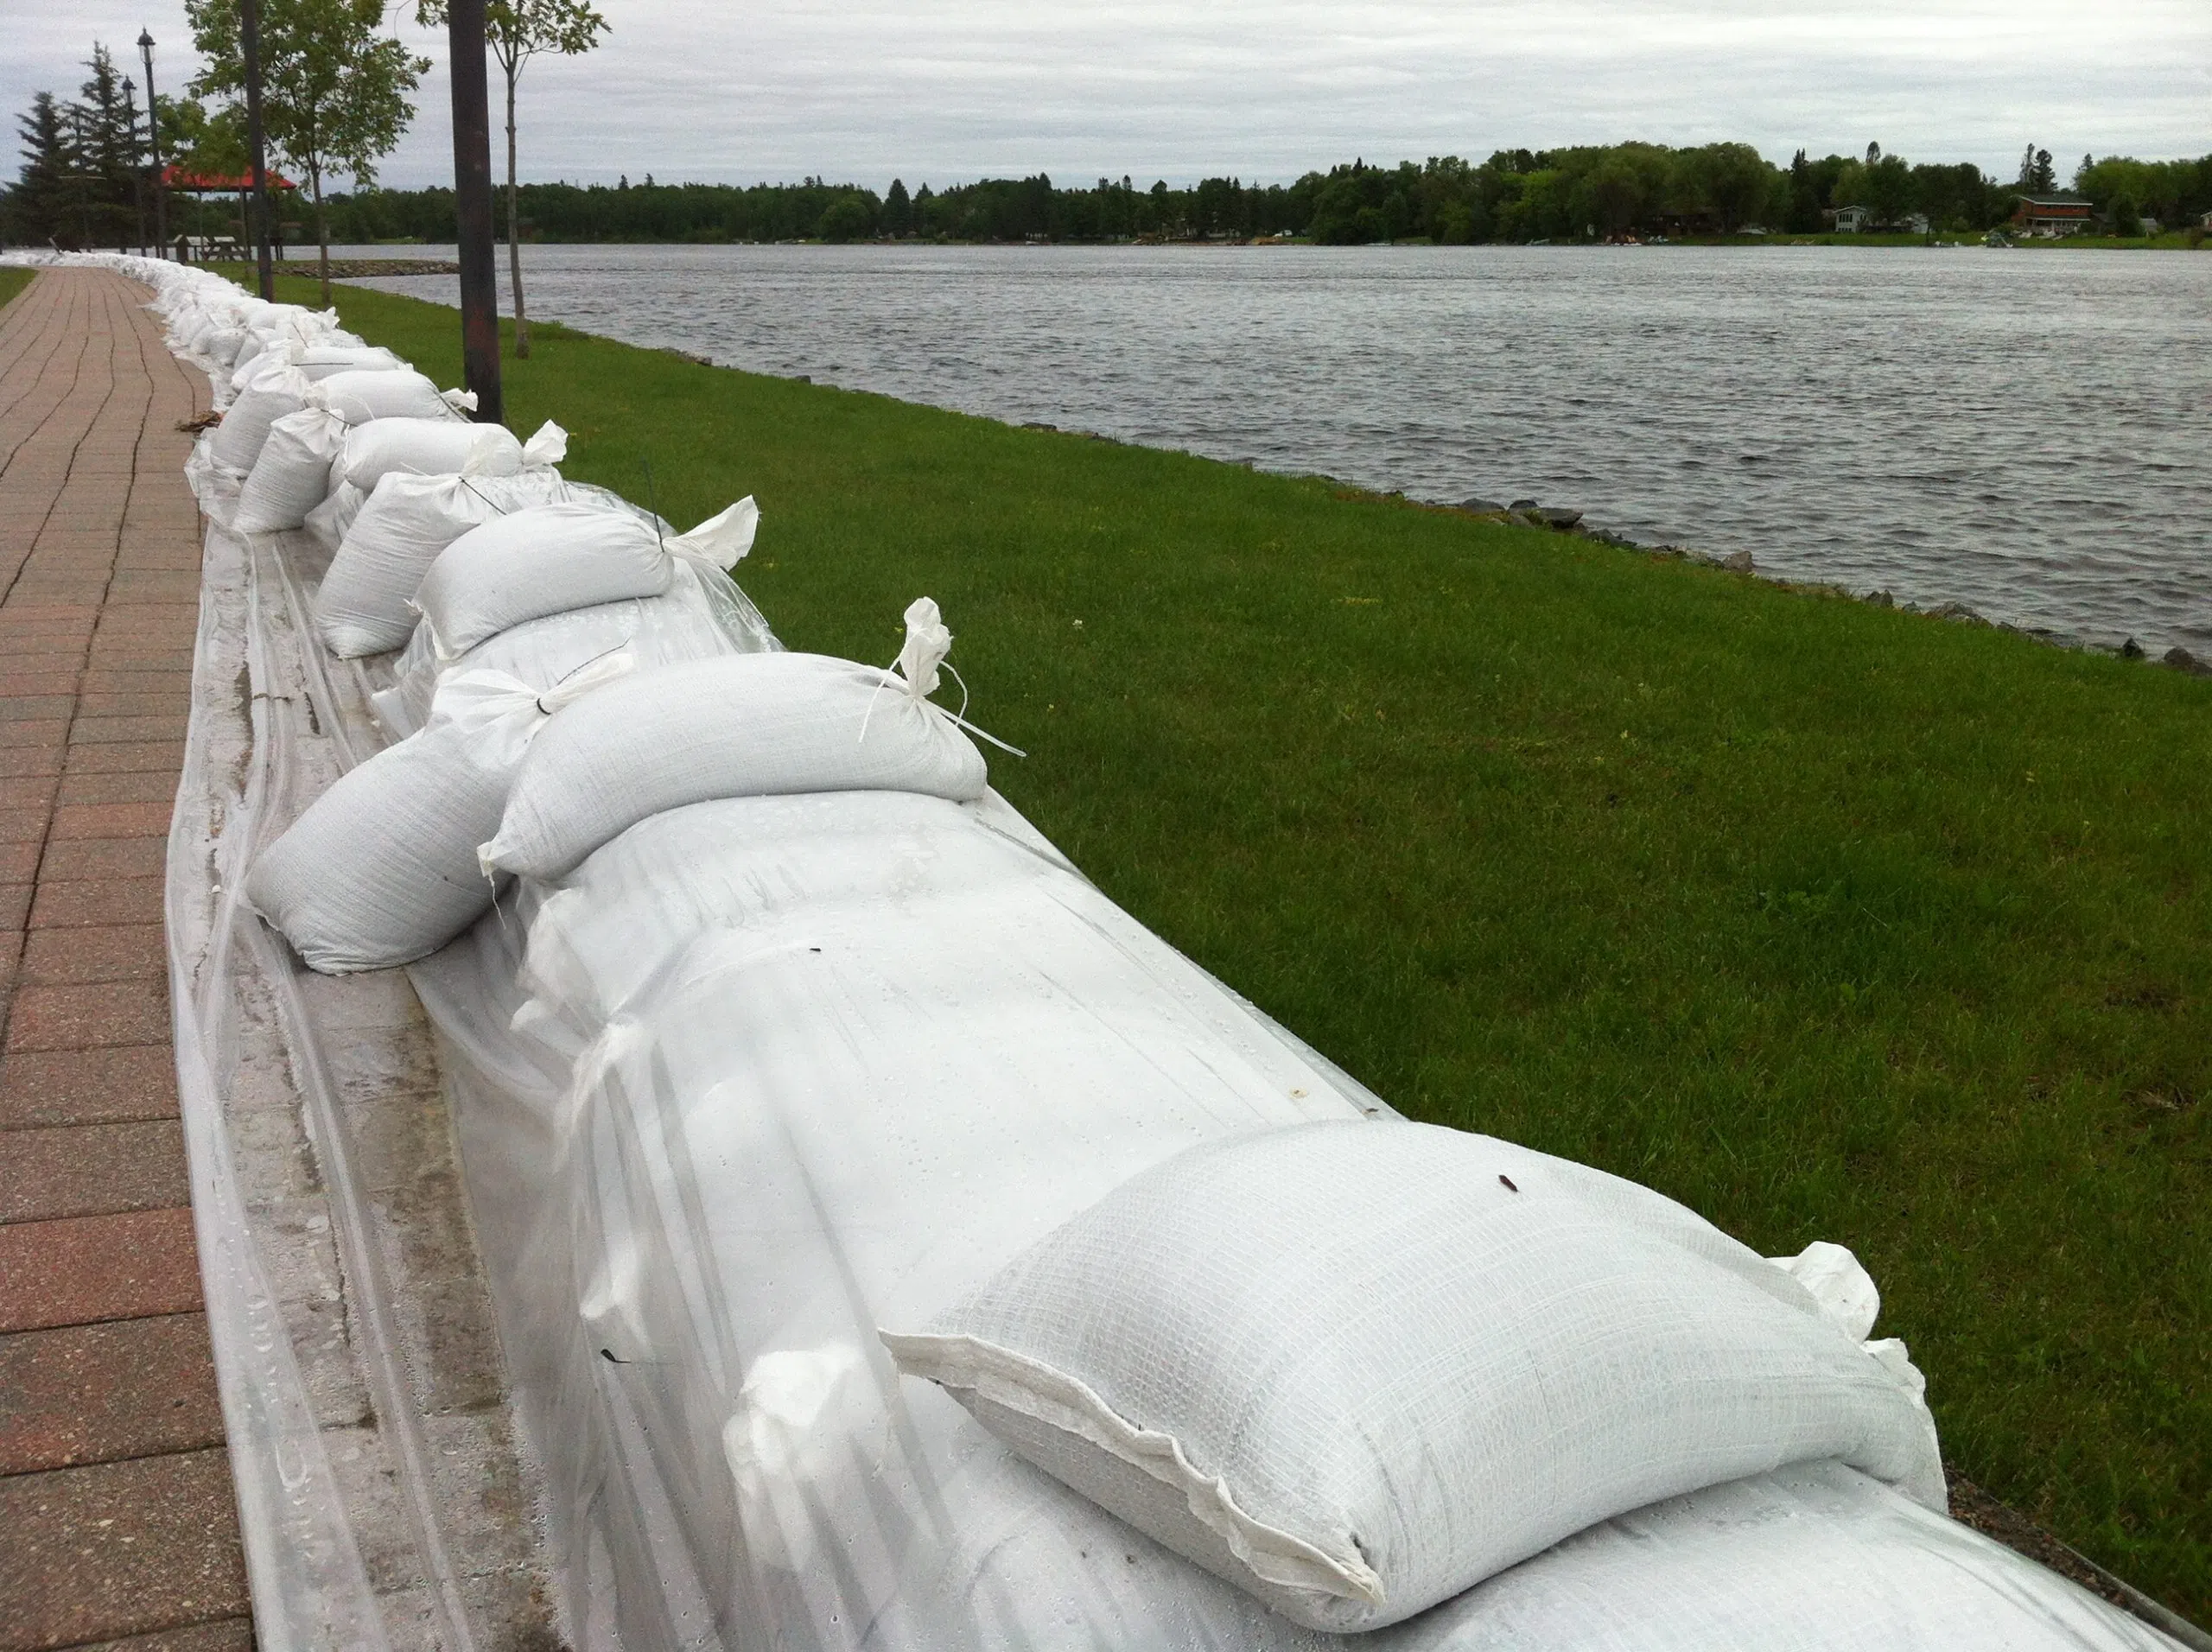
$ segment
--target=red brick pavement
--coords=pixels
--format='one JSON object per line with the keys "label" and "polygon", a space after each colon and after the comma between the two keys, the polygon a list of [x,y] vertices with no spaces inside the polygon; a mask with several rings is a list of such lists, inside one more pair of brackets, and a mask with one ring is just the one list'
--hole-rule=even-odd
{"label": "red brick pavement", "polygon": [[142,289],[105,271],[45,270],[0,314],[0,1652],[105,1644],[212,1651],[251,1646],[244,1565],[201,1299],[174,1077],[162,929],[162,859],[188,711],[200,556],[198,511],[181,473],[191,440],[175,428],[207,409],[205,383],[167,353]]}

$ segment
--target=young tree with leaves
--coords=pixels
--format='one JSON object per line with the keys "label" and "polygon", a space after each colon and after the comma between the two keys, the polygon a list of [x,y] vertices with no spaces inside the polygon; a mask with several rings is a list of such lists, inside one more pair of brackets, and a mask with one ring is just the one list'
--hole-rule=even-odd
{"label": "young tree with leaves", "polygon": [[[528,358],[531,348],[518,245],[518,145],[516,110],[518,78],[531,57],[545,53],[573,57],[595,47],[598,35],[610,30],[607,21],[584,0],[486,0],[486,40],[505,75],[507,152],[507,235],[515,322],[515,352],[518,358]],[[418,0],[417,17],[424,25],[442,26],[448,21],[446,0]]]}
{"label": "young tree with leaves", "polygon": [[[373,182],[376,162],[394,148],[414,111],[409,98],[431,64],[409,54],[400,41],[382,32],[382,0],[260,0],[259,35],[264,128],[269,143],[289,165],[307,175],[316,215],[322,303],[329,304],[328,237],[323,186],[326,175],[344,173],[365,185]],[[208,65],[191,86],[194,92],[243,99],[245,82],[237,0],[185,0],[195,46]]]}

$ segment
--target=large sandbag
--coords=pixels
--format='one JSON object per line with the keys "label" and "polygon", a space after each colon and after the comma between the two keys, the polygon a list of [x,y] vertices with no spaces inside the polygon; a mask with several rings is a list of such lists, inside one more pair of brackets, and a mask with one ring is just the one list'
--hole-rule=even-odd
{"label": "large sandbag", "polygon": [[366,371],[411,371],[402,359],[387,349],[334,340],[316,343],[294,343],[286,353],[288,362],[310,381],[319,381],[343,372]]}
{"label": "large sandbag", "polygon": [[898,672],[808,653],[760,653],[662,667],[582,702],[550,724],[522,767],[495,837],[483,847],[483,865],[543,880],[557,878],[631,825],[660,811],[710,799],[815,791],[899,791],[968,802],[982,797],[988,783],[985,762],[956,716],[928,701],[950,642],[933,602],[923,598],[907,610],[908,639]]}
{"label": "large sandbag", "polygon": [[348,483],[340,482],[305,518],[302,527],[321,546],[334,556],[365,503],[360,491]]}
{"label": "large sandbag", "polygon": [[257,358],[260,365],[245,376],[213,435],[210,453],[218,463],[242,473],[251,471],[274,422],[306,407],[311,382],[280,358],[272,361]]}
{"label": "large sandbag", "polygon": [[232,528],[242,535],[301,528],[308,514],[326,500],[337,480],[334,467],[347,432],[345,424],[321,407],[308,407],[276,420],[241,490]]}
{"label": "large sandbag", "polygon": [[342,477],[369,493],[385,474],[395,472],[423,475],[457,474],[474,476],[510,475],[530,467],[557,464],[566,454],[566,433],[549,420],[525,444],[499,424],[460,423],[439,418],[390,418],[375,420],[350,433],[341,462]]}
{"label": "large sandbag", "polygon": [[748,553],[757,529],[758,508],[749,495],[682,536],[667,536],[659,525],[630,512],[610,512],[588,503],[559,502],[516,511],[468,531],[439,555],[414,598],[440,659],[451,660],[488,638],[529,620],[601,603],[659,595],[669,588],[675,559],[691,556],[719,568],[729,568]]}
{"label": "large sandbag", "polygon": [[734,653],[765,651],[770,645],[765,626],[745,618],[750,607],[719,570],[678,560],[664,594],[581,608],[527,620],[485,640],[449,664],[438,658],[427,626],[420,626],[395,664],[393,684],[371,696],[377,716],[389,734],[404,737],[425,724],[439,682],[445,675],[491,670],[543,689],[553,687],[594,660],[617,650],[629,655],[640,672],[672,664]]}
{"label": "large sandbag", "polygon": [[316,626],[328,648],[341,658],[387,651],[407,644],[417,624],[411,601],[438,554],[467,531],[519,508],[573,498],[596,497],[611,508],[622,508],[613,495],[566,483],[550,465],[528,468],[509,476],[418,475],[394,471],[381,477],[346,533],[314,599]]}
{"label": "large sandbag", "polygon": [[1486,1137],[1396,1121],[1308,1124],[1193,1147],[1129,1181],[1030,1249],[926,1329],[882,1336],[903,1371],[938,1382],[1018,1453],[1160,1542],[1301,1623],[1332,1631],[1372,1630],[1409,1617],[1599,1522],[1663,1499],[1796,1464],[1837,1459],[1942,1511],[1946,1492],[1935,1428],[1900,1344],[1866,1346],[1796,1279],[1658,1193],[1597,1171]]}
{"label": "large sandbag", "polygon": [[324,406],[351,427],[378,419],[397,417],[457,420],[463,410],[473,411],[478,400],[474,392],[457,391],[441,392],[432,379],[410,369],[366,368],[340,371],[314,384],[307,397],[308,403]]}
{"label": "large sandbag", "polygon": [[254,862],[246,884],[246,899],[319,972],[340,974],[404,964],[438,949],[490,906],[495,886],[477,866],[475,847],[498,821],[515,767],[550,711],[629,669],[619,655],[548,691],[491,673],[460,675],[446,682],[429,723],[421,733],[387,748],[340,777]]}

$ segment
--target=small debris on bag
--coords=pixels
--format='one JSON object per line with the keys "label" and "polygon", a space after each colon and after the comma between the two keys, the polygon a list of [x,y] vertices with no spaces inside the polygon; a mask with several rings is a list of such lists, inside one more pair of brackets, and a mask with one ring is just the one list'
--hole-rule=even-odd
{"label": "small debris on bag", "polygon": [[219,425],[223,420],[223,414],[219,411],[211,411],[194,418],[175,422],[175,429],[181,433],[196,435]]}
{"label": "small debris on bag", "polygon": [[1515,1192],[1518,1191],[1516,1185],[1505,1174],[1500,1173],[1497,1179],[1501,1185],[1510,1191]]}

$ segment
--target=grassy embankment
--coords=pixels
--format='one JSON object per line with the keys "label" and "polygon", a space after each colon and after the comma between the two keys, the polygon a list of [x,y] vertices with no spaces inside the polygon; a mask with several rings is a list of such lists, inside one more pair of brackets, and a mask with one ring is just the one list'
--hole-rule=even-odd
{"label": "grassy embankment", "polygon": [[0,307],[3,307],[16,297],[29,283],[34,271],[28,267],[0,267]]}
{"label": "grassy embankment", "polygon": [[[1415,1116],[1490,1131],[1649,1182],[1770,1254],[1824,1236],[1854,1247],[1885,1288],[1884,1331],[1910,1341],[1956,1465],[2082,1549],[2193,1617],[2212,1611],[2212,683],[1532,531],[1506,528],[1333,486],[702,365],[539,323],[531,361],[508,364],[509,422],[522,432],[554,416],[574,432],[569,473],[643,499],[649,458],[664,511],[685,524],[751,491],[765,522],[742,581],[792,646],[887,661],[913,595],[943,602],[981,724],[1033,753],[1025,763],[992,753],[995,781],[1119,901]],[[460,369],[451,310],[352,289],[338,299],[347,323],[450,383]]]}

